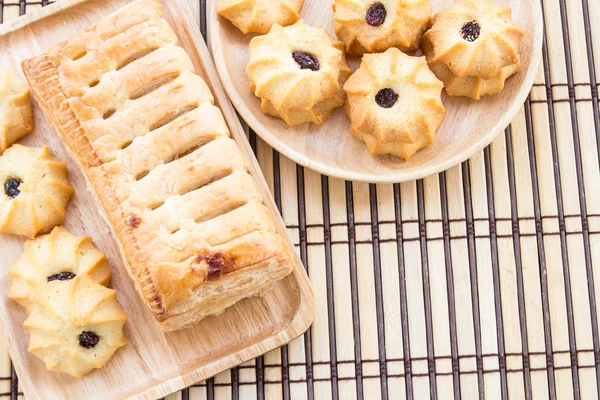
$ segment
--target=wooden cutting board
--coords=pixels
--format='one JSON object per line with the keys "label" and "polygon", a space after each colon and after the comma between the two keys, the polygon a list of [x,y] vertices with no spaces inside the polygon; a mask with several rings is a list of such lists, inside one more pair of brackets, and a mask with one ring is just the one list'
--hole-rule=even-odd
{"label": "wooden cutting board", "polygon": [[[22,253],[24,239],[16,236],[0,236],[0,329],[8,344],[10,354],[27,399],[85,399],[158,398],[195,383],[280,346],[303,333],[311,323],[314,315],[314,297],[305,271],[298,257],[294,272],[275,286],[273,290],[263,297],[244,300],[217,317],[206,318],[193,328],[166,334],[161,332],[150,313],[139,298],[122,264],[117,247],[91,196],[87,191],[85,181],[75,162],[71,159],[38,106],[34,101],[35,131],[19,143],[31,146],[48,145],[53,153],[68,164],[70,181],[76,192],[69,205],[65,226],[75,234],[91,236],[96,246],[106,253],[113,268],[112,285],[117,291],[119,301],[130,317],[126,325],[128,345],[118,351],[106,367],[79,379],[60,373],[47,371],[42,362],[27,351],[29,336],[22,324],[26,317],[26,313],[6,296],[10,283],[6,271]],[[0,68],[10,68],[21,74],[20,61],[44,52],[53,45],[70,37],[130,2],[126,0],[62,0],[57,3],[0,26]],[[164,13],[194,63],[196,70],[208,83],[235,139],[250,162],[250,171],[257,181],[268,206],[275,217],[279,233],[291,241],[236,114],[222,88],[209,53],[185,0],[163,0]]]}

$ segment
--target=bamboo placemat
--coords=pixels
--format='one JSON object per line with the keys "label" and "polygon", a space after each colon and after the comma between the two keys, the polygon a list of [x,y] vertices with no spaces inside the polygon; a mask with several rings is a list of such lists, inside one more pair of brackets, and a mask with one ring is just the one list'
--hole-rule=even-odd
{"label": "bamboo placemat", "polygon": [[[510,126],[490,146],[470,160],[443,173],[415,182],[396,185],[371,185],[331,179],[297,165],[274,151],[250,131],[250,140],[313,283],[318,306],[315,322],[308,333],[286,346],[167,398],[172,399],[423,399],[430,398],[597,399],[600,393],[600,349],[597,297],[600,293],[600,116],[598,94],[600,43],[600,0],[543,0],[546,34],[542,63],[532,93]],[[0,349],[0,396],[15,399],[21,394],[4,345]],[[50,3],[46,1],[0,0],[0,22]],[[206,35],[206,0],[189,0]]]}

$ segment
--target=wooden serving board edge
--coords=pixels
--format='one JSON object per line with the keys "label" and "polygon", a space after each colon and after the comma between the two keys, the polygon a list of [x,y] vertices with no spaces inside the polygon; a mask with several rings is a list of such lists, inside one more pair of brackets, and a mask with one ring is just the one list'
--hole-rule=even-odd
{"label": "wooden serving board edge", "polygon": [[[291,275],[296,281],[300,290],[299,304],[296,315],[287,326],[258,343],[167,381],[162,382],[130,397],[134,399],[153,399],[175,392],[263,354],[283,345],[304,333],[312,323],[315,313],[315,305],[314,294],[304,266],[298,256],[294,252],[295,268]],[[210,88],[230,130],[248,163],[249,169],[263,195],[264,203],[269,209],[275,221],[278,233],[283,236],[293,250],[293,243],[273,198],[257,160],[245,135],[239,119],[221,84],[212,57],[195,21],[191,16],[192,11],[185,0],[163,0],[162,3],[169,2],[168,6],[181,21],[186,33],[198,55],[207,79],[206,83]],[[57,2],[0,25],[0,37],[28,26],[79,4],[100,0],[59,0]],[[27,371],[14,348],[19,344],[12,341],[9,336],[4,334],[2,325],[0,327],[0,333],[7,338],[7,346],[11,357],[15,362],[14,367],[18,375],[23,378],[19,381],[24,393],[35,393],[32,387],[34,383],[27,376]]]}

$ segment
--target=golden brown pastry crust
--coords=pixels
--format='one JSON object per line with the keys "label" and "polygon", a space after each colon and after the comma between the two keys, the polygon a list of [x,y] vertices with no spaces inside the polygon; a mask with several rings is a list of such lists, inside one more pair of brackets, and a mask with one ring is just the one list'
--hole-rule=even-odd
{"label": "golden brown pastry crust", "polygon": [[186,52],[177,46],[177,37],[162,16],[161,6],[154,0],[139,0],[101,21],[97,25],[58,45],[38,57],[24,61],[23,68],[37,99],[69,150],[81,164],[121,248],[123,259],[138,291],[164,330],[174,330],[194,323],[207,315],[219,313],[239,299],[257,294],[293,270],[293,253],[287,244],[275,231],[274,222],[246,168],[246,162],[235,142],[231,139],[220,110],[212,104],[213,97],[205,82],[197,75]]}

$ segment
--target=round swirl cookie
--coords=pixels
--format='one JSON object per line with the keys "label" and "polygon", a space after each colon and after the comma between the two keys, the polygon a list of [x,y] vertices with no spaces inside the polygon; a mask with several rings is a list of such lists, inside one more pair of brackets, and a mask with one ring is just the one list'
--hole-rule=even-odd
{"label": "round swirl cookie", "polygon": [[432,28],[423,36],[423,49],[430,67],[437,77],[444,82],[446,93],[451,96],[465,96],[477,100],[482,96],[498,93],[504,88],[505,81],[519,70],[520,66],[519,46],[525,33],[511,20],[511,9],[496,4],[489,0],[458,0],[434,16]]}
{"label": "round swirl cookie", "polygon": [[425,57],[410,57],[394,47],[383,53],[364,55],[360,68],[349,78],[344,87],[348,97],[345,108],[351,122],[350,133],[365,143],[371,155],[389,154],[408,160],[419,150],[431,144],[435,138],[435,134],[445,115],[445,109],[441,100],[441,92],[443,85],[428,68]]}
{"label": "round swirl cookie", "polygon": [[333,5],[334,11],[334,27],[336,34],[345,45],[348,54],[360,56],[367,53],[384,51],[391,47],[397,47],[404,51],[411,51],[418,48],[421,37],[430,24],[432,8],[429,0],[335,0]]}
{"label": "round swirl cookie", "polygon": [[66,165],[50,153],[47,147],[33,148],[15,144],[8,149],[0,158],[0,183],[2,187],[0,195],[0,233],[5,233],[22,235],[32,239],[39,233],[46,233],[63,222],[66,214],[66,207],[73,191],[67,179],[67,170]]}
{"label": "round swirl cookie", "polygon": [[67,281],[82,275],[86,275],[103,285],[107,285],[111,277],[111,270],[104,253],[96,249],[89,237],[77,237],[62,227],[55,227],[51,233],[26,242],[24,248],[24,253],[8,271],[11,282],[9,293],[9,298],[16,301],[31,312],[33,305],[33,298],[42,286],[53,281]]}
{"label": "round swirl cookie", "polygon": [[0,69],[0,155],[14,143],[19,139],[32,131],[34,124],[28,85],[20,80],[14,72],[9,70]]}
{"label": "round swirl cookie", "polygon": [[127,318],[117,301],[115,290],[104,287],[85,274],[64,282],[56,280],[43,285],[35,297],[35,303],[31,314],[24,323],[30,334],[29,351],[41,359],[49,370],[62,372],[79,378],[96,368],[100,368],[106,365],[117,349],[125,345],[126,340],[122,330]]}
{"label": "round swirl cookie", "polygon": [[218,14],[227,19],[241,31],[245,34],[251,32],[263,34],[267,34],[274,24],[278,24],[282,26],[288,26],[298,21],[300,9],[301,9],[305,0],[217,0],[216,5],[216,9]]}
{"label": "round swirl cookie", "polygon": [[288,28],[275,25],[267,35],[252,38],[249,49],[249,63],[247,67],[247,73],[251,81],[250,88],[261,101],[262,111],[269,115],[283,119],[290,126],[310,122],[321,124],[329,118],[334,109],[343,105],[345,100],[343,86],[351,72],[346,62],[343,44],[331,38],[324,28],[308,26],[301,20]]}

